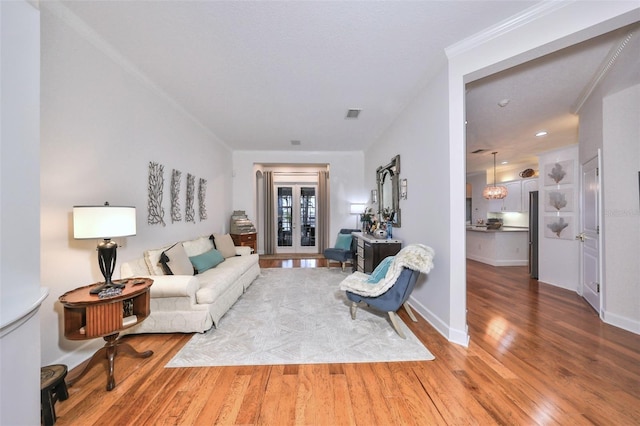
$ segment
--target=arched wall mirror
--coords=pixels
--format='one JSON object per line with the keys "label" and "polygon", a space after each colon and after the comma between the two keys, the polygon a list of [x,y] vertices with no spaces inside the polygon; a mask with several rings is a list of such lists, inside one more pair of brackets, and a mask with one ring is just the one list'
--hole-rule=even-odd
{"label": "arched wall mirror", "polygon": [[388,165],[377,167],[376,176],[378,195],[378,218],[381,220],[386,212],[390,212],[394,215],[392,222],[394,227],[401,227],[401,214],[399,204],[399,185],[400,163],[400,156],[396,155]]}

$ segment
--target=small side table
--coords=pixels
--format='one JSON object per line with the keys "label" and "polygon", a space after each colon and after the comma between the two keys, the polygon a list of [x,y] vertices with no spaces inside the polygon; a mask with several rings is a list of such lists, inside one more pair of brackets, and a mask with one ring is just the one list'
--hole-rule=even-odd
{"label": "small side table", "polygon": [[116,355],[122,352],[134,357],[145,358],[152,356],[152,351],[139,352],[132,348],[129,344],[121,342],[118,338],[120,331],[133,326],[147,318],[150,313],[150,290],[153,280],[146,278],[133,278],[114,281],[125,284],[121,295],[100,299],[98,295],[90,294],[90,290],[98,283],[72,290],[60,296],[59,300],[64,307],[64,331],[65,337],[71,340],[83,340],[103,337],[106,342],[104,346],[95,353],[80,373],[66,381],[70,386],[81,378],[92,366],[106,357],[109,363],[107,388],[108,392],[115,387],[114,370],[114,363]]}

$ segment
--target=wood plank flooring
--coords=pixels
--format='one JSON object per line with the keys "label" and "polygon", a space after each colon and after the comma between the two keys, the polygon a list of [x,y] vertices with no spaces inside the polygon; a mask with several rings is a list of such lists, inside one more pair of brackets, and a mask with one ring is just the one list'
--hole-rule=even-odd
{"label": "wood plank flooring", "polygon": [[[166,363],[192,336],[182,334],[129,336],[129,342],[138,350],[153,349],[154,355],[147,359],[136,359],[123,355],[116,358],[115,374],[117,386],[112,392],[106,392],[106,366],[96,366],[69,389],[70,399],[56,403],[57,425],[201,425],[224,424],[262,425],[456,425],[478,424],[531,425],[569,424],[574,425],[640,425],[640,336],[603,324],[592,309],[575,293],[529,279],[525,267],[496,267],[468,261],[468,320],[471,342],[468,348],[449,343],[422,318],[414,325],[402,309],[399,315],[437,358],[432,362],[251,366],[211,368],[163,368]],[[294,267],[293,260],[261,261],[261,267]],[[319,266],[318,258],[294,266],[308,267]]]}

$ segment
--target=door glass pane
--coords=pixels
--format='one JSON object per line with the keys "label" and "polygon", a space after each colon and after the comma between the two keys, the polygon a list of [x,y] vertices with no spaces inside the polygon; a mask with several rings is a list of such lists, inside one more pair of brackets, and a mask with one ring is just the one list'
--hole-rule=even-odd
{"label": "door glass pane", "polygon": [[300,246],[307,247],[311,247],[315,246],[315,235],[316,201],[315,187],[300,187]]}
{"label": "door glass pane", "polygon": [[292,202],[293,200],[291,187],[278,187],[277,196],[278,210],[277,214],[278,220],[278,246],[283,247],[292,247]]}

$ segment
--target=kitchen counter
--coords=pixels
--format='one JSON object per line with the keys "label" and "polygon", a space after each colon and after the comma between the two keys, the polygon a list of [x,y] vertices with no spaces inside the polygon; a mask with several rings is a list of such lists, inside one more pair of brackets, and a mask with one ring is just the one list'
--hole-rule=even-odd
{"label": "kitchen counter", "polygon": [[497,230],[487,230],[486,227],[476,227],[467,227],[466,238],[466,257],[470,259],[494,266],[524,266],[528,265],[528,228],[516,227],[504,227]]}
{"label": "kitchen counter", "polygon": [[482,232],[528,232],[528,228],[524,227],[514,227],[504,226],[498,229],[489,229],[485,226],[467,226],[466,229],[467,231]]}

